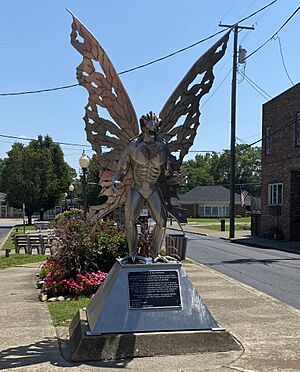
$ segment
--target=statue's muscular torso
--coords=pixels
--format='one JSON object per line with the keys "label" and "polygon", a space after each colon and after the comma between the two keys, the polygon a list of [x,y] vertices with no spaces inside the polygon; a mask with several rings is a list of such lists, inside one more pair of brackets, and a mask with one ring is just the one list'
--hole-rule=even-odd
{"label": "statue's muscular torso", "polygon": [[130,142],[128,152],[130,164],[133,172],[134,186],[140,194],[146,198],[150,196],[152,192],[156,189],[156,183],[157,183],[162,171],[165,171],[168,158],[168,150],[167,146],[163,141],[156,139],[154,143],[148,144],[139,139],[137,139]]}

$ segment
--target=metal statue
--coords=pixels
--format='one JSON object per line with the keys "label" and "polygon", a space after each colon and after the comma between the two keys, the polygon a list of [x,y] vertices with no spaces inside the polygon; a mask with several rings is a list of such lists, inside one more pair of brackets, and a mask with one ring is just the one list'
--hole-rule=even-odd
{"label": "metal statue", "polygon": [[114,193],[120,186],[123,178],[131,167],[133,175],[133,182],[126,199],[125,210],[125,223],[126,233],[130,255],[134,258],[137,254],[137,237],[136,220],[145,204],[156,223],[154,235],[150,252],[153,259],[157,257],[162,244],[166,226],[167,218],[167,212],[164,200],[158,185],[159,178],[163,174],[167,177],[172,175],[171,166],[171,160],[166,143],[158,138],[158,134],[160,125],[160,118],[152,112],[140,118],[141,134],[136,138],[130,141],[128,145],[123,152],[119,161],[117,170],[112,180]]}
{"label": "metal statue", "polygon": [[[135,222],[145,203],[156,223],[151,255],[153,259],[158,255],[163,240],[168,212],[179,220],[181,212],[172,206],[171,197],[176,196],[174,186],[182,179],[178,173],[184,157],[193,143],[199,124],[200,113],[199,106],[200,100],[210,89],[214,81],[213,68],[225,53],[230,32],[228,32],[197,60],[174,91],[158,115],[151,112],[140,119],[141,131],[140,135],[137,117],[132,104],[115,69],[101,45],[73,14],[71,43],[84,58],[77,68],[77,77],[79,84],[85,87],[89,94],[84,117],[87,138],[98,155],[102,204],[97,207],[98,218],[105,216],[126,201],[125,212],[126,232],[130,254],[133,258],[137,254]],[[101,117],[98,112],[101,107],[106,109],[113,121]],[[95,66],[101,67],[98,72]],[[103,148],[109,148],[103,153]],[[176,153],[176,157],[170,153]]]}

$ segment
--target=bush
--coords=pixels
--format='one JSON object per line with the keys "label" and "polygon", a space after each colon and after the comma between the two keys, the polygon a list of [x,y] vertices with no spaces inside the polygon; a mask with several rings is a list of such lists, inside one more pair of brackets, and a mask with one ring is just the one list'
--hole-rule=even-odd
{"label": "bush", "polygon": [[85,295],[89,295],[95,292],[106,276],[105,273],[109,271],[114,264],[117,257],[121,257],[127,255],[127,245],[124,233],[115,227],[111,221],[102,222],[97,224],[93,224],[83,220],[78,212],[75,218],[68,213],[64,212],[55,220],[55,240],[53,244],[55,251],[55,255],[44,264],[41,269],[40,276],[45,281],[44,288],[48,294],[55,295],[70,295],[74,296]]}

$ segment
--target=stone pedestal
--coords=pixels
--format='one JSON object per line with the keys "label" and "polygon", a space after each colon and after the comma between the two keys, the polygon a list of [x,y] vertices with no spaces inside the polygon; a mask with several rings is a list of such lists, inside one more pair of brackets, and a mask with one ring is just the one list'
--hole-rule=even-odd
{"label": "stone pedestal", "polygon": [[123,265],[119,259],[115,264],[104,283],[98,290],[85,312],[78,313],[70,326],[71,356],[72,360],[77,361],[112,359],[140,356],[180,354],[200,352],[238,350],[239,346],[231,335],[222,328],[213,318],[180,263],[132,264]]}

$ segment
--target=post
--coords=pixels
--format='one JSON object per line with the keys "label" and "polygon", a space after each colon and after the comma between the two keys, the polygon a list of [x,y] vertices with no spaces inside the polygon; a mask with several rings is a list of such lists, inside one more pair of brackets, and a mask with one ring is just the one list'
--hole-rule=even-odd
{"label": "post", "polygon": [[25,235],[25,229],[26,231],[25,226],[25,203],[23,203],[22,206],[22,210],[23,224],[23,231]]}
{"label": "post", "polygon": [[238,24],[232,25],[224,25],[220,24],[219,26],[224,27],[231,27],[234,33],[233,52],[232,82],[231,97],[231,130],[230,153],[230,204],[229,211],[230,223],[229,238],[235,238],[235,178],[236,156],[236,93],[237,69],[238,33],[239,29],[249,29],[253,30],[254,27],[239,26]]}
{"label": "post", "polygon": [[238,24],[234,28],[233,58],[232,82],[231,101],[231,134],[230,157],[230,209],[229,213],[230,217],[230,227],[229,238],[235,238],[235,176],[236,154],[235,148],[236,142],[236,90],[237,68],[237,56],[238,34]]}
{"label": "post", "polygon": [[84,219],[86,219],[87,215],[88,204],[87,191],[87,181],[86,176],[87,168],[82,168],[83,176],[83,193],[84,211]]}
{"label": "post", "polygon": [[86,155],[84,151],[83,152],[79,160],[80,167],[82,168],[82,172],[83,176],[82,181],[83,179],[83,193],[84,215],[84,219],[86,219],[87,215],[88,204],[87,193],[87,175],[86,177],[87,170],[89,166],[90,160],[88,156]]}

